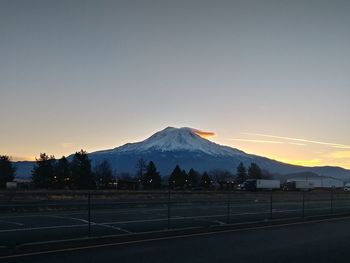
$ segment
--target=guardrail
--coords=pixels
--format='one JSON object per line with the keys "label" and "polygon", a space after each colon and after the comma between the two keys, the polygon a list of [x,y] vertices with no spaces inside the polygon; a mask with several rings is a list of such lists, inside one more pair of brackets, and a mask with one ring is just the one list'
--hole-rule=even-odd
{"label": "guardrail", "polygon": [[203,228],[221,225],[283,219],[302,218],[321,215],[333,215],[350,212],[350,193],[332,190],[325,191],[297,192],[251,192],[179,191],[130,192],[110,191],[46,191],[14,192],[0,192],[0,247],[11,247],[26,243],[112,235],[128,235],[137,233],[199,227]]}

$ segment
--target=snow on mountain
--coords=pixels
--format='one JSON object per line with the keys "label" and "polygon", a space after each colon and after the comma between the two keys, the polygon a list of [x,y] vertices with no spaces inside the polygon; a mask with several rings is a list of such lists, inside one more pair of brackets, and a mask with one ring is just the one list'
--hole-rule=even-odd
{"label": "snow on mountain", "polygon": [[165,152],[184,151],[197,152],[201,152],[209,155],[218,156],[228,156],[246,155],[245,153],[239,150],[225,146],[219,145],[203,138],[196,134],[196,130],[191,128],[184,127],[179,129],[171,127],[168,127],[163,130],[156,133],[147,139],[141,142],[135,143],[130,143],[112,150],[99,152],[100,153],[125,153],[132,152],[140,154],[141,153],[145,153],[153,151]]}

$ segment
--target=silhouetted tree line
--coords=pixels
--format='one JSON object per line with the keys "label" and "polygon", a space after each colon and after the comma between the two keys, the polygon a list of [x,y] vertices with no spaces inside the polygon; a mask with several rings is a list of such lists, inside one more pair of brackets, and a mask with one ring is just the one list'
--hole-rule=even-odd
{"label": "silhouetted tree line", "polygon": [[[213,181],[206,171],[202,174],[191,168],[188,173],[177,165],[173,171],[170,175],[168,179],[168,185],[169,189],[192,189],[198,187],[206,188],[207,189],[211,187],[213,183]],[[162,183],[160,174],[157,170],[155,163],[151,160],[148,164],[144,159],[139,159],[136,166],[137,170],[137,175],[138,181],[142,184],[142,188],[147,190],[154,189],[162,189]]]}
{"label": "silhouetted tree line", "polygon": [[53,155],[49,156],[45,153],[40,154],[40,157],[36,159],[36,163],[32,171],[32,179],[34,186],[38,188],[63,189],[67,188],[72,189],[95,189],[96,187],[103,188],[107,188],[108,184],[112,182],[113,178],[113,172],[107,160],[104,160],[93,169],[90,160],[86,151],[82,150],[75,153],[71,161],[70,161],[64,156],[57,161]]}
{"label": "silhouetted tree line", "polygon": [[190,169],[188,173],[185,170],[181,169],[179,165],[177,165],[172,172],[168,180],[169,188],[172,189],[190,189],[201,188],[208,189],[213,185],[213,181],[212,179],[207,172],[202,173],[202,174],[192,168]]}
{"label": "silhouetted tree line", "polygon": [[222,190],[229,189],[233,189],[234,186],[241,184],[248,179],[267,179],[272,178],[268,171],[262,169],[255,163],[251,163],[247,169],[241,162],[236,169],[236,172],[233,174],[228,171],[222,170],[214,170],[207,172],[200,173],[191,168],[188,173],[177,165],[172,172],[170,176],[168,181],[170,189],[207,189],[214,188]]}
{"label": "silhouetted tree line", "polygon": [[192,189],[201,188],[208,189],[213,188],[215,183],[215,187],[221,190],[228,189],[232,189],[236,185],[241,184],[248,179],[267,179],[272,178],[268,171],[262,170],[256,163],[251,163],[247,170],[243,163],[240,163],[236,169],[236,173],[234,175],[228,171],[222,170],[213,170],[208,172],[200,173],[191,168],[188,173],[177,165],[171,173],[168,181],[170,189]]}
{"label": "silhouetted tree line", "polygon": [[[91,162],[86,151],[82,150],[75,153],[70,161],[64,156],[57,160],[54,156],[43,153],[36,159],[36,163],[32,171],[32,180],[35,187],[47,189],[103,189],[110,188],[117,184],[116,177],[108,161],[105,159],[92,168]],[[237,167],[234,175],[227,171],[216,170],[200,173],[192,168],[187,172],[178,165],[173,170],[168,179],[168,185],[169,189],[209,189],[213,187],[215,183],[221,189],[229,189],[234,185],[241,184],[248,179],[268,179],[272,177],[267,170],[262,170],[257,164],[251,163],[247,169],[242,162]],[[133,177],[128,174],[120,174],[118,178],[131,183],[141,185],[144,190],[162,189],[162,179],[153,161],[147,162],[143,159],[139,159],[136,166],[136,177]],[[6,182],[13,181],[16,170],[9,156],[0,155],[0,188],[6,187]]]}
{"label": "silhouetted tree line", "polygon": [[236,170],[236,183],[240,184],[247,180],[248,179],[270,179],[273,177],[272,176],[267,170],[263,170],[255,163],[251,163],[247,170],[246,168],[242,162],[238,165],[238,166]]}
{"label": "silhouetted tree line", "polygon": [[[173,170],[168,179],[168,185],[169,189],[212,189],[215,183],[222,189],[230,189],[235,185],[243,183],[246,179],[266,179],[271,177],[268,172],[261,169],[257,164],[253,163],[247,168],[241,162],[236,169],[236,174],[233,175],[227,171],[216,170],[200,173],[192,168],[187,172],[178,165]],[[56,178],[54,174],[52,188],[55,188],[55,183],[59,188],[66,187],[77,189],[82,189],[107,188],[111,182],[115,182],[112,169],[108,161],[104,160],[91,171],[91,165],[86,152],[82,150],[74,155],[73,160],[69,163],[65,157],[57,161]],[[147,163],[144,159],[139,159],[136,165],[136,177],[131,176],[127,173],[121,174],[118,178],[131,183],[135,183],[142,185],[142,189],[147,190],[154,190],[162,188],[162,178],[156,167],[155,163],[151,161]],[[54,158],[45,155],[40,157],[40,162],[43,159],[50,164]],[[51,171],[48,167],[46,171]]]}
{"label": "silhouetted tree line", "polygon": [[[215,183],[221,189],[229,189],[235,185],[241,184],[248,179],[270,179],[271,177],[269,172],[260,168],[256,163],[251,163],[247,169],[242,162],[238,166],[234,175],[227,171],[221,170],[216,170],[200,173],[192,168],[187,172],[178,165],[173,170],[168,179],[168,185],[169,189],[208,189],[213,188]],[[136,166],[137,168],[137,177],[142,184],[143,189],[157,189],[161,188],[161,177],[155,165],[152,161],[147,164],[144,159],[139,159]]]}

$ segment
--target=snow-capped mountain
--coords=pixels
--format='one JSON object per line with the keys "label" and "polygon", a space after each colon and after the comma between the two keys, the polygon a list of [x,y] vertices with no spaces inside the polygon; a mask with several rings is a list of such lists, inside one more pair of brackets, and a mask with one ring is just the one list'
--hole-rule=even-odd
{"label": "snow-capped mountain", "polygon": [[178,128],[168,127],[163,130],[156,133],[144,141],[136,143],[130,143],[112,150],[96,152],[101,154],[111,153],[109,154],[118,153],[133,153],[140,154],[154,151],[165,152],[185,151],[196,152],[217,156],[222,156],[231,155],[229,156],[245,155],[244,152],[233,148],[216,144],[199,136],[196,129],[184,127],[185,128]]}
{"label": "snow-capped mountain", "polygon": [[[320,175],[334,177],[346,180],[350,180],[350,171],[339,167],[306,167],[287,164],[256,155],[252,155],[231,147],[220,145],[203,138],[199,134],[198,130],[190,128],[177,128],[169,127],[156,133],[147,139],[143,141],[135,143],[129,143],[113,149],[94,152],[88,155],[94,166],[105,159],[109,161],[113,169],[119,173],[126,172],[132,175],[136,173],[136,167],[138,160],[142,158],[146,161],[153,161],[156,165],[162,176],[168,176],[178,163],[183,169],[188,170],[192,168],[201,172],[215,170],[226,170],[234,173],[237,166],[242,161],[247,167],[253,162],[258,164],[262,168],[282,179],[284,174],[312,172]],[[20,177],[30,177],[30,171],[28,167],[32,167],[34,163],[22,162],[17,164],[18,169],[17,174]]]}

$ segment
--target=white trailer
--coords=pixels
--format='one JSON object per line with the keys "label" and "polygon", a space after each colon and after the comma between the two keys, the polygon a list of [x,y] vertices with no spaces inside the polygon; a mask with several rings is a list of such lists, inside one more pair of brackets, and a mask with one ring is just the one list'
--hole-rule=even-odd
{"label": "white trailer", "polygon": [[256,188],[259,189],[280,189],[280,180],[275,180],[261,179],[257,179],[256,182]]}
{"label": "white trailer", "polygon": [[303,179],[291,179],[287,180],[287,183],[291,183],[294,184],[295,189],[299,189],[304,190],[319,188],[342,188],[344,185],[343,181],[332,178],[326,177],[322,177],[320,178],[313,178],[307,179],[309,178]]}
{"label": "white trailer", "polygon": [[295,183],[295,189],[311,189],[320,188],[321,186],[321,181],[317,179],[312,179],[314,180],[299,180],[291,181]]}
{"label": "white trailer", "polygon": [[343,188],[344,186],[344,182],[340,180],[332,178],[323,178],[322,181],[322,187],[329,188]]}

